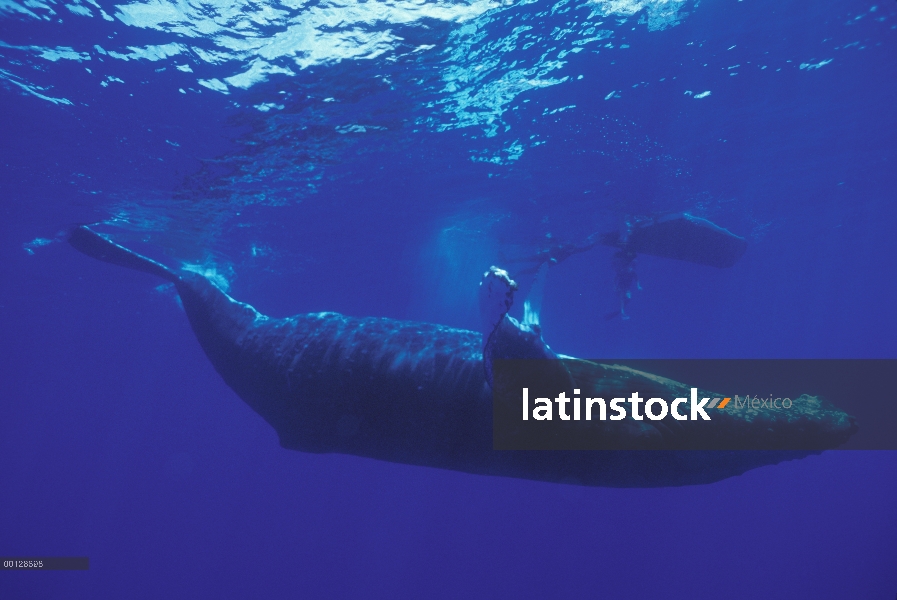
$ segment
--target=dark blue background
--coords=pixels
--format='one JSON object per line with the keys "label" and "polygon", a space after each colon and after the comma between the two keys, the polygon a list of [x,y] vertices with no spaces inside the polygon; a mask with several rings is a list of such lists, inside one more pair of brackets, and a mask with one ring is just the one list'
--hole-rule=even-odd
{"label": "dark blue background", "polygon": [[[445,99],[436,87],[408,83],[451,65],[451,27],[442,24],[424,32],[440,45],[433,59],[328,64],[226,96],[177,93],[188,75],[136,61],[115,65],[123,83],[102,88],[76,64],[28,62],[4,46],[2,68],[73,102],[59,106],[25,93],[4,75],[0,106],[0,555],[89,555],[90,572],[0,573],[1,598],[322,597],[893,598],[897,590],[897,460],[893,452],[835,452],[763,469],[708,486],[647,490],[592,489],[468,475],[344,456],[310,455],[282,450],[273,431],[224,384],[206,360],[170,290],[149,276],[89,260],[62,243],[26,247],[35,238],[55,239],[71,224],[119,217],[116,238],[173,264],[180,260],[213,263],[231,279],[233,295],[276,317],[321,309],[477,327],[475,293],[478,275],[492,263],[536,252],[549,240],[577,240],[628,215],[688,209],[750,238],[749,252],[726,271],[643,256],[629,322],[602,318],[615,305],[609,249],[594,249],[551,269],[543,317],[546,341],[560,352],[579,356],[833,358],[897,357],[895,66],[897,51],[894,3],[833,2],[814,6],[705,0],[675,27],[649,32],[634,19],[613,29],[630,48],[568,55],[564,83],[519,94],[501,117],[510,129],[490,138],[474,127],[441,131],[417,123],[436,114],[425,103]],[[2,15],[0,37],[6,44],[90,47],[113,26],[62,14],[60,24]],[[489,39],[500,40],[525,17],[551,7],[539,3],[502,9],[478,21]],[[532,136],[546,142],[503,164],[475,161]],[[167,43],[159,31],[125,29],[119,46]],[[584,5],[567,14],[530,19],[542,35],[591,9]],[[293,95],[281,116],[250,109],[285,89]],[[353,136],[333,133],[335,127],[362,121],[387,128]],[[316,106],[306,98],[331,95],[341,102]],[[830,58],[834,62],[810,71],[796,65]],[[372,79],[383,72],[394,78],[391,88]],[[507,61],[533,59],[521,49]],[[713,94],[697,101],[684,90]]]}

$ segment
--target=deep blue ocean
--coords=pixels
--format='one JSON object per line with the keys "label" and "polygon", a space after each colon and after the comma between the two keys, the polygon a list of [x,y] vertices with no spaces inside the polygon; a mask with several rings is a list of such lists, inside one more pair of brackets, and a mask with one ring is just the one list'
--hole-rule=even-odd
{"label": "deep blue ocean", "polygon": [[460,473],[335,454],[309,454],[281,449],[275,432],[224,383],[199,346],[170,283],[84,257],[64,242],[75,224],[97,222],[115,241],[174,266],[188,265],[269,316],[328,311],[478,328],[477,284],[490,264],[521,271],[522,259],[642,216],[688,211],[748,239],[748,250],[727,270],[650,256],[640,256],[628,320],[604,318],[618,308],[611,247],[580,253],[549,269],[541,321],[545,339],[558,352],[585,357],[686,358],[897,358],[897,5],[891,0],[840,0],[818,3],[753,0],[232,0],[0,0],[0,555],[90,556],[90,571],[0,572],[0,599],[333,598],[893,599],[897,593],[897,452],[834,451],[759,469],[709,485],[652,489],[592,488]]}

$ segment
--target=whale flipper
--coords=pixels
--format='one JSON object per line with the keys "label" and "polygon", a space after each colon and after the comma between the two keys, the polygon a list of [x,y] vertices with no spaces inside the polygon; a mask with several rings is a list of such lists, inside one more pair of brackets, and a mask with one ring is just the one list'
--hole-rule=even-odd
{"label": "whale flipper", "polygon": [[178,275],[164,265],[121,246],[117,244],[86,226],[82,225],[75,228],[70,232],[68,241],[74,248],[89,256],[105,262],[153,274],[173,282],[179,281]]}

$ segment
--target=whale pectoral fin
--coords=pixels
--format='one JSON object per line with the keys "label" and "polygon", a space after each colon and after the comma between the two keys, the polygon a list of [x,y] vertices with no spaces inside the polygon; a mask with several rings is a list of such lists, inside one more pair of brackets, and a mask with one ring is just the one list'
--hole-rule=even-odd
{"label": "whale pectoral fin", "polygon": [[71,231],[68,240],[71,245],[77,250],[96,259],[113,264],[156,275],[172,282],[176,282],[180,279],[177,274],[165,266],[115,243],[86,226],[79,226]]}
{"label": "whale pectoral fin", "polygon": [[518,287],[505,270],[493,266],[484,275],[480,283],[479,300],[484,338],[489,338],[513,304],[514,294]]}

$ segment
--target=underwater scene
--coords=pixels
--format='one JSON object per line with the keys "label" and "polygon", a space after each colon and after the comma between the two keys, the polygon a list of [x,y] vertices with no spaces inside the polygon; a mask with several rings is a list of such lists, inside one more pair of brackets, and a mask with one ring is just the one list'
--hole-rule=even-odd
{"label": "underwater scene", "polygon": [[[836,408],[806,396],[795,418],[761,410],[723,422],[725,431],[689,447],[681,431],[698,431],[664,403],[662,420],[607,422],[598,446],[501,446],[494,422],[507,361],[544,365],[569,390],[639,380],[686,397],[691,383],[600,364],[598,360],[716,359],[827,359],[857,365],[897,358],[897,3],[861,0],[810,3],[734,0],[0,0],[0,580],[0,599],[323,598],[893,599],[897,593],[897,438],[890,380]],[[691,421],[740,406],[691,388]],[[767,443],[779,432],[810,445]],[[756,389],[762,403],[778,403],[775,390]],[[878,432],[878,446],[859,443],[864,432]],[[525,391],[523,420],[545,418],[530,410]],[[547,407],[566,421],[565,403]]]}

